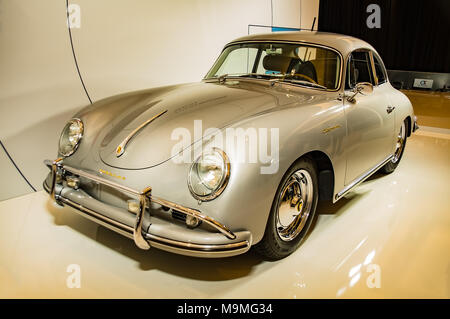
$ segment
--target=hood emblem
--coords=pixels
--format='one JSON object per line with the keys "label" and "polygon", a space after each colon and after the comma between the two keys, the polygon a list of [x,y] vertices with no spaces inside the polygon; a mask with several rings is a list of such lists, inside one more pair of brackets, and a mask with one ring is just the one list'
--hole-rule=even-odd
{"label": "hood emblem", "polygon": [[117,146],[116,151],[116,157],[120,157],[125,151],[127,145],[130,140],[141,130],[146,126],[156,119],[163,115],[163,114],[167,112],[167,110],[164,111],[154,116],[143,123],[134,130]]}

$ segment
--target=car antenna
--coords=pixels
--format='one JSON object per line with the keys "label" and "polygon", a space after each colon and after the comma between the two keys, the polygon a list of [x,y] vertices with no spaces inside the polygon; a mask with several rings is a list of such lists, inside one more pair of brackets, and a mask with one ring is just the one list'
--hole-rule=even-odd
{"label": "car antenna", "polygon": [[316,19],[316,17],[314,17],[313,22],[311,29],[312,32],[313,30],[315,25]]}

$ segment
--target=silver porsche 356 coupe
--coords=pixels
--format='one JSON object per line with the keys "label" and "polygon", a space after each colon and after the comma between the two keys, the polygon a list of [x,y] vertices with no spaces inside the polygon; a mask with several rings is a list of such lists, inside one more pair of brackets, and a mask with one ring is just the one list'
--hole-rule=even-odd
{"label": "silver porsche 356 coupe", "polygon": [[[44,162],[50,170],[43,187],[57,203],[71,207],[80,214],[133,240],[140,249],[153,247],[180,254],[203,257],[224,257],[245,253],[253,244],[257,251],[270,259],[280,259],[294,252],[305,237],[315,216],[318,200],[337,201],[353,188],[377,171],[392,173],[401,160],[407,138],[418,128],[410,100],[390,85],[384,65],[374,48],[364,41],[344,35],[314,32],[287,32],[244,36],[226,45],[216,62],[201,82],[155,88],[119,95],[96,102],[77,113],[67,124],[61,133],[57,160]],[[231,132],[241,132],[241,142],[218,144],[212,139]],[[248,160],[255,149],[269,156],[262,160]],[[180,141],[184,135],[193,139]],[[236,135],[226,139],[236,141]]]}

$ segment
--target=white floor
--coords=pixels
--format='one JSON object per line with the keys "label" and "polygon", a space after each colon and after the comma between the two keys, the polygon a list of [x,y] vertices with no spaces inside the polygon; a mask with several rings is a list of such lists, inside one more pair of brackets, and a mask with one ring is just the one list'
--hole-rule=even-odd
{"label": "white floor", "polygon": [[[227,259],[209,260],[179,256],[152,249],[148,252],[139,250],[132,242],[64,208],[55,208],[44,191],[0,202],[0,298],[68,298],[72,297],[99,298],[242,298],[367,298],[450,298],[450,154],[449,139],[426,136],[422,134],[410,138],[401,164],[393,174],[387,176],[377,175],[358,187],[335,205],[321,204],[319,208],[320,215],[311,234],[298,251],[286,259],[276,262],[263,261],[253,252]],[[67,281],[71,274],[66,270],[72,263],[80,266],[80,288],[68,288]]]}

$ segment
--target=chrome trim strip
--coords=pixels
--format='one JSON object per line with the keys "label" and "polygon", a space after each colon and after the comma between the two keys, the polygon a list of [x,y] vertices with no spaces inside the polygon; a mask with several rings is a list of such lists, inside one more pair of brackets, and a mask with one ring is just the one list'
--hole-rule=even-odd
{"label": "chrome trim strip", "polygon": [[[64,197],[58,195],[58,200],[62,203],[67,205],[75,209],[77,213],[85,217],[103,225],[106,223],[107,225],[112,227],[116,227],[115,231],[120,233],[132,239],[133,228],[125,224],[116,221],[101,214],[97,213],[97,212],[72,201]],[[50,194],[51,190],[47,184],[45,180],[43,183],[43,187],[46,192]]]}
{"label": "chrome trim strip", "polygon": [[154,116],[143,123],[134,130],[117,146],[116,151],[116,156],[119,157],[125,152],[125,149],[129,141],[142,129],[153,121],[161,116],[168,111],[166,110]]}
{"label": "chrome trim strip", "polygon": [[148,233],[146,236],[150,241],[158,241],[168,245],[175,246],[181,248],[193,250],[208,251],[218,251],[236,249],[245,248],[250,246],[250,244],[247,240],[239,242],[227,244],[207,244],[207,245],[184,242],[173,240],[151,234]]}
{"label": "chrome trim strip", "polygon": [[378,86],[378,77],[377,77],[375,65],[374,61],[373,52],[371,49],[369,52],[370,61],[373,77],[375,83],[374,86]]}
{"label": "chrome trim strip", "polygon": [[[250,244],[247,240],[245,241],[234,243],[217,245],[213,244],[205,245],[179,241],[170,239],[147,233],[144,236],[147,240],[159,242],[163,244],[185,249],[207,251],[216,251],[236,249],[244,248],[250,246]],[[133,228],[102,215],[88,208],[78,204],[68,199],[62,197],[60,201],[77,210],[80,215],[90,217],[89,219],[99,222],[100,221],[105,226],[130,238],[133,238]]]}
{"label": "chrome trim strip", "polygon": [[60,201],[65,204],[77,210],[81,213],[87,214],[91,217],[109,224],[123,231],[128,233],[127,237],[134,238],[133,234],[134,228],[105,216],[95,211],[84,206],[74,202],[71,200],[64,197],[60,197]]}
{"label": "chrome trim strip", "polygon": [[394,155],[390,155],[384,160],[380,163],[359,177],[357,178],[349,184],[342,190],[338,193],[336,194],[335,199],[337,200],[341,198],[353,188],[360,184],[374,173],[393,158]]}
{"label": "chrome trim strip", "polygon": [[185,207],[157,197],[151,197],[151,201],[156,203],[173,209],[192,216],[197,218],[212,226],[218,230],[228,238],[231,239],[235,239],[236,235],[226,226],[220,223],[214,219],[201,213],[200,211],[190,208]]}

